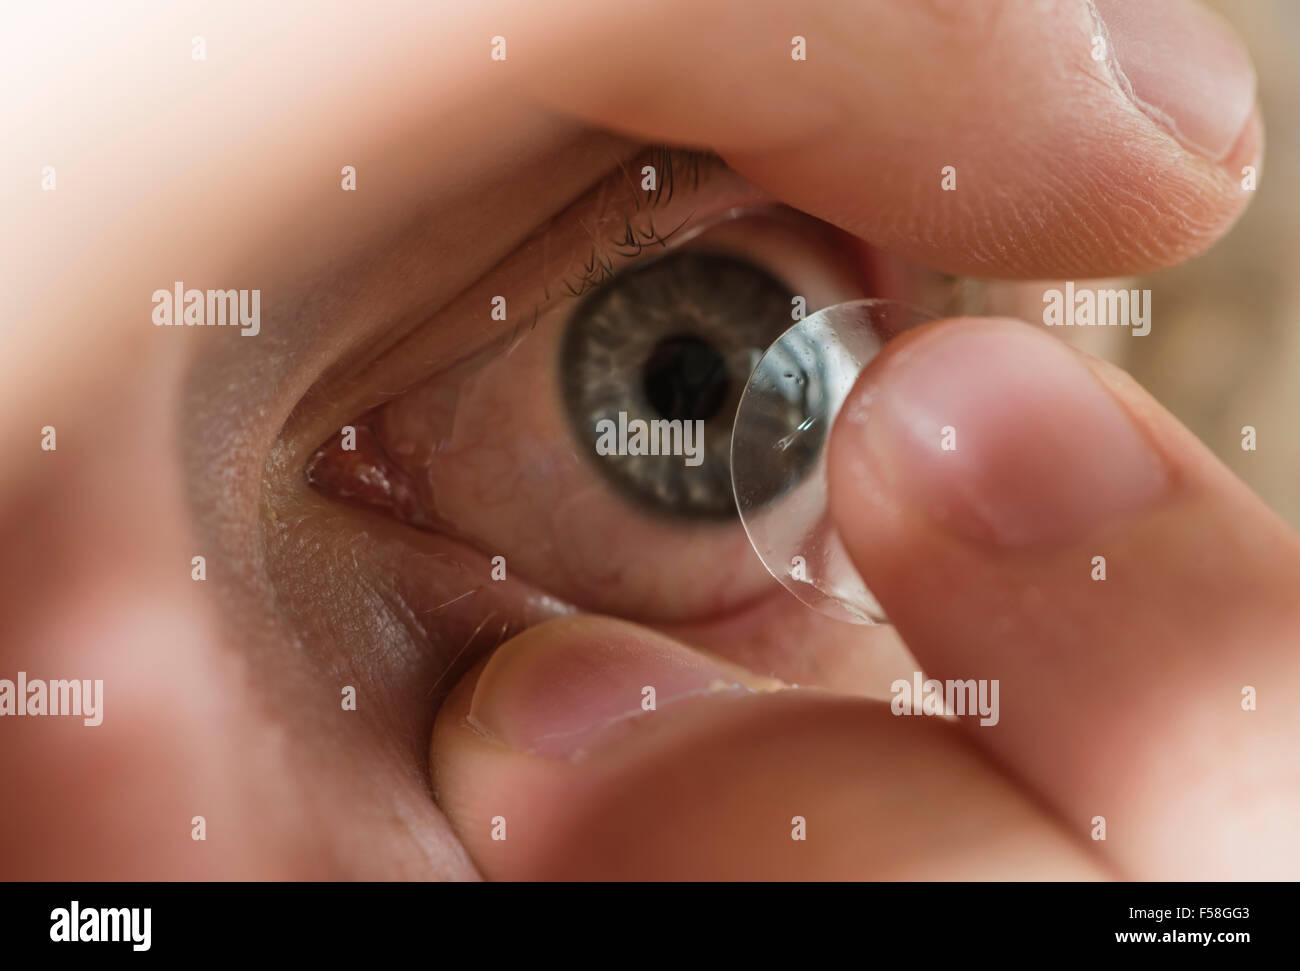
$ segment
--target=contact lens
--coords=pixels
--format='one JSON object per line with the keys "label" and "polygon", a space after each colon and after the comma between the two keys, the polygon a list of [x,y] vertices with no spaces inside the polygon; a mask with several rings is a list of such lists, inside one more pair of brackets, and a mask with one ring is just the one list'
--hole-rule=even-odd
{"label": "contact lens", "polygon": [[820,310],[792,326],[767,348],[749,378],[739,400],[731,443],[731,475],[735,502],[751,545],[768,571],[805,605],[831,618],[859,625],[884,622],[884,613],[853,565],[827,512],[826,447],[835,418],[861,371],[889,340],[937,315],[898,301],[868,299],[839,304]]}

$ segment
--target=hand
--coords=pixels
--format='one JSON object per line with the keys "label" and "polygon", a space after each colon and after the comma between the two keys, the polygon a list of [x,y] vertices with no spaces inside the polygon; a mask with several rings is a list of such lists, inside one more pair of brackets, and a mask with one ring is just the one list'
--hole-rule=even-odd
{"label": "hand", "polygon": [[[642,627],[587,616],[553,621],[513,638],[459,686],[440,714],[432,755],[438,798],[484,874],[495,878],[998,879],[1173,879],[1288,878],[1300,859],[1294,824],[1300,786],[1293,755],[1299,727],[1291,706],[1261,700],[1287,697],[1298,685],[1292,646],[1300,629],[1300,552],[1294,535],[1163,409],[1123,374],[1015,321],[970,319],[932,324],[889,345],[867,370],[841,414],[831,444],[831,500],[836,523],[855,562],[920,663],[915,679],[997,682],[991,705],[954,722],[920,716],[921,694],[893,690],[890,703],[811,689],[783,690]],[[859,679],[858,692],[884,694],[885,677]],[[643,686],[656,686],[657,711],[641,711]],[[956,427],[956,451],[938,447],[946,424]],[[505,820],[507,840],[494,840],[492,819]]]}

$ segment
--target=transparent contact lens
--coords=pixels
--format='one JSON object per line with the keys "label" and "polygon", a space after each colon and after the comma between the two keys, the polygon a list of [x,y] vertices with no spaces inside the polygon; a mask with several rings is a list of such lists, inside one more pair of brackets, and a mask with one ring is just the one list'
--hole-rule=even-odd
{"label": "transparent contact lens", "polygon": [[838,620],[858,624],[882,623],[885,614],[855,569],[827,513],[826,447],[835,418],[861,371],[891,338],[938,315],[900,302],[868,299],[835,305],[816,312],[788,329],[767,349],[753,371],[740,398],[731,443],[732,486],[740,517],[751,543],[767,570],[806,606]]}

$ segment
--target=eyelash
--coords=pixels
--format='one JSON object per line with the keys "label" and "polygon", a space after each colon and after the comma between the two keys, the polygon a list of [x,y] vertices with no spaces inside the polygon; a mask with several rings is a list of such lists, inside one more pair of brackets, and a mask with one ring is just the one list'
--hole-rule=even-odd
{"label": "eyelash", "polygon": [[593,245],[582,271],[563,283],[567,293],[573,297],[581,297],[606,281],[616,272],[607,252],[613,250],[614,254],[625,260],[637,259],[646,250],[656,246],[662,247],[692,221],[695,213],[690,213],[668,232],[660,233],[655,228],[652,215],[648,216],[645,230],[633,226],[633,217],[642,211],[651,210],[671,202],[680,175],[693,191],[698,191],[703,171],[706,182],[711,167],[726,164],[712,152],[653,145],[649,150],[648,164],[654,168],[656,175],[656,187],[650,195],[643,197],[625,163],[620,161],[619,166],[627,180],[633,201],[633,209],[624,215],[622,236],[601,240],[592,233]]}
{"label": "eyelash", "polygon": [[[655,228],[652,216],[648,218],[647,226],[643,231],[633,227],[630,215],[624,218],[624,238],[608,243],[620,258],[631,260],[640,257],[645,250],[656,245],[662,247],[695,218],[693,212],[684,217],[675,227],[662,235]],[[597,249],[593,248],[593,252],[584,266],[584,270],[577,278],[577,286],[571,281],[566,281],[565,288],[572,297],[579,297],[600,285],[615,274],[612,260],[601,256]]]}

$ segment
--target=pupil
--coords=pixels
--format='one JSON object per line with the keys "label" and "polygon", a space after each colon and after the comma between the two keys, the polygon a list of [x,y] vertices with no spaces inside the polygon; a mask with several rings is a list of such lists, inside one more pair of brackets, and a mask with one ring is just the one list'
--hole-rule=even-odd
{"label": "pupil", "polygon": [[649,402],[662,417],[671,420],[707,420],[717,412],[726,398],[730,383],[724,358],[710,343],[690,335],[678,335],[665,338],[656,345],[644,365],[644,391]]}

